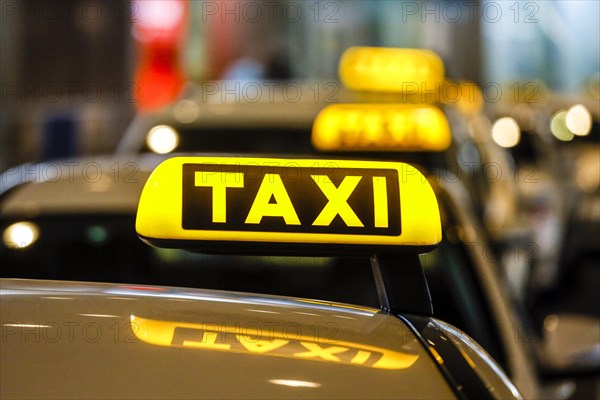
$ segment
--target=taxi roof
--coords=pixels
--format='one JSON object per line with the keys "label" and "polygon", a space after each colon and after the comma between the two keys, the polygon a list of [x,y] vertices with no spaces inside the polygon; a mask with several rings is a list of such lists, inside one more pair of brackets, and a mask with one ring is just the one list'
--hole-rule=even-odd
{"label": "taxi roof", "polygon": [[294,82],[210,81],[199,85],[189,84],[181,97],[168,106],[154,113],[135,118],[127,130],[117,148],[117,153],[137,153],[142,149],[148,130],[157,125],[168,125],[178,128],[205,130],[224,128],[252,128],[256,129],[267,128],[310,129],[315,118],[323,106],[343,100],[349,102],[354,95],[347,93],[338,82]]}
{"label": "taxi roof", "polygon": [[165,157],[151,154],[134,157],[105,156],[101,157],[86,157],[51,161],[37,164],[24,164],[6,171],[1,175],[2,181],[0,192],[2,199],[0,203],[0,217],[7,218],[17,217],[34,218],[40,215],[94,213],[134,213],[144,184],[153,169]]}
{"label": "taxi roof", "polygon": [[[368,308],[272,296],[175,288],[17,280],[1,280],[0,285],[0,315],[4,337],[0,361],[3,366],[0,385],[1,397],[54,398],[168,397],[273,398],[454,398],[453,393],[423,346],[400,319]],[[173,339],[161,346],[147,338],[162,327]],[[382,368],[381,360],[392,353],[397,361]]]}

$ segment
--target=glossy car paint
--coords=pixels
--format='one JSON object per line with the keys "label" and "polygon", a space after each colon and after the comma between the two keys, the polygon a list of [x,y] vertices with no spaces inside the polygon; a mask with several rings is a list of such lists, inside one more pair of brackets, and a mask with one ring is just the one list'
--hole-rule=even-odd
{"label": "glossy car paint", "polygon": [[[281,398],[454,398],[454,394],[431,357],[410,329],[399,319],[373,309],[314,301],[216,291],[102,284],[17,280],[1,280],[0,292],[2,337],[0,394],[2,398]],[[172,337],[170,342],[157,343],[155,339],[162,334]]]}

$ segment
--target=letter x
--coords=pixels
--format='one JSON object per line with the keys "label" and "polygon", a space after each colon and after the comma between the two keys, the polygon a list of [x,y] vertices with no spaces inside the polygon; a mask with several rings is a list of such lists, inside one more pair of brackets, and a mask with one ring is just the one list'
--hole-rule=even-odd
{"label": "letter x", "polygon": [[296,353],[295,352],[294,357],[312,358],[318,357],[324,360],[333,361],[340,361],[340,359],[333,354],[335,354],[344,352],[348,350],[348,348],[336,346],[332,346],[327,348],[321,348],[318,344],[314,343],[304,342],[299,343],[309,351],[304,352]]}
{"label": "letter x", "polygon": [[347,202],[348,199],[362,178],[361,176],[346,176],[337,188],[326,175],[310,175],[327,198],[328,202],[319,215],[312,224],[314,226],[329,226],[338,213],[348,227],[362,227],[364,226],[358,217]]}

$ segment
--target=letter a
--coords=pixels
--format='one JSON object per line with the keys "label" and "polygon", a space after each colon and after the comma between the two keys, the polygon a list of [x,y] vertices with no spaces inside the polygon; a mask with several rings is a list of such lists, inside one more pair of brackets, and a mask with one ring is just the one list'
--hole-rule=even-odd
{"label": "letter a", "polygon": [[[277,174],[266,174],[257,193],[256,197],[245,222],[247,224],[259,224],[264,216],[277,217],[282,217],[287,225],[301,225],[298,217],[280,176]],[[275,199],[275,203],[270,203],[271,196]]]}

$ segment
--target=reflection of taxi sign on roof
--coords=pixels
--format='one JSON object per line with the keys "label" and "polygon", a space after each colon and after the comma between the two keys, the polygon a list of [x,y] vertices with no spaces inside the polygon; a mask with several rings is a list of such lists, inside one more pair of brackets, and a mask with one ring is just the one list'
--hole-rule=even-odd
{"label": "reflection of taxi sign on roof", "polygon": [[448,122],[442,111],[435,106],[424,104],[340,104],[327,107],[319,114],[313,126],[312,141],[316,148],[322,151],[393,151],[397,150],[408,151],[441,151],[447,149],[451,141],[451,136]]}
{"label": "reflection of taxi sign on roof", "polygon": [[160,246],[208,249],[231,247],[233,243],[252,243],[251,249],[305,250],[314,248],[330,252],[343,249],[369,254],[377,250],[392,250],[402,246],[430,247],[436,245],[441,239],[440,217],[436,198],[427,180],[412,166],[401,163],[383,162],[221,157],[176,157],[165,161],[156,168],[144,187],[139,204],[136,225],[137,233],[147,241]]}
{"label": "reflection of taxi sign on roof", "polygon": [[340,79],[346,87],[353,90],[391,92],[401,93],[407,90],[413,90],[415,86],[430,89],[434,88],[436,83],[444,82],[444,64],[438,55],[432,51],[421,49],[378,48],[372,47],[352,47],[344,52],[340,61],[339,70]]}
{"label": "reflection of taxi sign on roof", "polygon": [[209,323],[174,322],[149,319],[131,315],[131,322],[138,328],[133,332],[140,341],[155,345],[221,351],[310,360],[383,369],[403,369],[412,366],[420,356],[375,345],[334,339],[318,338],[314,335],[291,335],[274,329],[264,332],[257,323],[257,329],[242,328],[238,326]]}

